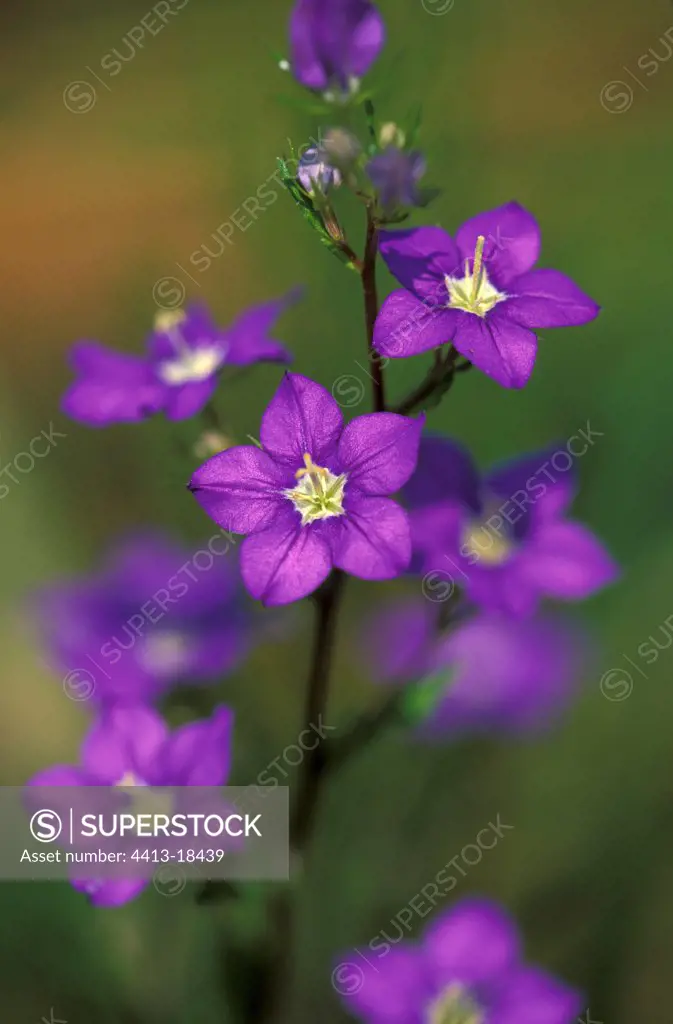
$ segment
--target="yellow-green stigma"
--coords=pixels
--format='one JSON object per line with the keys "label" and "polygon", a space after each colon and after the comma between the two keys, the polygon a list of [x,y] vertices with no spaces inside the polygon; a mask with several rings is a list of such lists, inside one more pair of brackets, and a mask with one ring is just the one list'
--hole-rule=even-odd
{"label": "yellow-green stigma", "polygon": [[481,1010],[465,991],[461,985],[453,983],[448,986],[428,1007],[425,1014],[425,1024],[484,1024],[485,1019]]}
{"label": "yellow-green stigma", "polygon": [[155,331],[162,333],[170,334],[173,329],[183,323],[186,318],[185,312],[181,309],[176,309],[172,310],[160,310],[155,314],[154,323]]}
{"label": "yellow-green stigma", "polygon": [[488,566],[495,566],[500,565],[507,561],[513,552],[513,543],[509,536],[488,529],[480,523],[470,523],[463,533],[463,551],[466,555],[470,555],[480,562]]}
{"label": "yellow-green stigma", "polygon": [[490,283],[483,261],[483,254],[485,242],[485,237],[481,234],[477,239],[472,272],[469,267],[470,260],[465,260],[465,273],[463,278],[454,278],[447,275],[445,279],[449,297],[448,307],[470,313],[483,318],[499,302],[507,298],[506,294],[499,291]]}
{"label": "yellow-green stigma", "polygon": [[166,335],[170,342],[175,353],[175,358],[165,359],[158,363],[156,371],[163,382],[168,385],[176,386],[203,381],[212,376],[223,363],[226,353],[222,346],[201,344],[197,347],[191,347],[185,343],[181,328],[186,319],[186,313],[180,309],[159,311],[155,316],[154,324],[156,332]]}
{"label": "yellow-green stigma", "polygon": [[301,515],[301,526],[306,525],[314,521],[344,515],[343,502],[346,474],[336,476],[328,469],[314,465],[310,455],[306,453],[303,457],[305,466],[297,471],[296,476],[298,482],[295,488],[288,489],[283,492],[292,502]]}

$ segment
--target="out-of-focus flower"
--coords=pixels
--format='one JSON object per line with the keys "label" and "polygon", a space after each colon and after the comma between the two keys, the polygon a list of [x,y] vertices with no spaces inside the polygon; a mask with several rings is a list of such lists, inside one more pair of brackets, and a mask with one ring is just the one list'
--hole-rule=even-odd
{"label": "out-of-focus flower", "polygon": [[467,451],[446,437],[428,436],[421,441],[417,470],[405,489],[412,527],[412,539],[421,573],[440,572],[465,591],[472,602],[484,608],[522,616],[532,614],[544,597],[567,601],[583,600],[617,579],[618,567],[597,538],[584,525],[564,517],[576,493],[575,464],[565,446],[525,456],[492,469],[482,480]]}
{"label": "out-of-focus flower", "polygon": [[248,534],[241,548],[241,568],[244,582],[252,596],[271,606],[297,601],[314,591],[335,567],[363,579],[378,580],[396,577],[408,567],[411,551],[406,512],[388,496],[398,491],[414,471],[423,420],[383,412],[358,417],[344,428],[341,409],[330,393],[320,385],[300,375],[287,373],[261,420],[261,448],[238,446],[213,457],[195,472],[189,487],[206,512],[221,526],[236,533]]}
{"label": "out-of-focus flower", "polygon": [[366,648],[374,677],[387,684],[410,684],[409,694],[422,713],[417,716],[421,737],[441,739],[465,732],[501,732],[518,734],[542,729],[552,723],[573,698],[589,650],[581,632],[556,616],[540,615],[524,621],[514,621],[502,615],[476,612],[443,630],[438,629],[438,605],[418,597],[381,611],[368,627]]}
{"label": "out-of-focus flower", "polygon": [[237,568],[226,554],[231,542],[223,536],[212,537],[198,552],[184,550],[160,534],[148,533],[125,539],[114,549],[102,571],[87,578],[52,585],[36,596],[39,621],[51,656],[59,671],[66,673],[64,686],[77,696],[78,679],[89,680],[92,700],[103,703],[156,699],[177,683],[196,684],[215,680],[235,668],[250,645],[250,624]]}
{"label": "out-of-focus flower", "polygon": [[417,187],[419,180],[426,172],[426,160],[419,151],[406,152],[394,145],[389,145],[370,160],[366,168],[367,173],[378,192],[381,204],[386,211],[392,211],[402,206],[414,206],[421,205],[422,199]]}
{"label": "out-of-focus flower", "polygon": [[[232,743],[233,712],[225,706],[217,707],[209,719],[190,723],[170,732],[160,715],[148,708],[139,705],[132,707],[115,707],[108,710],[92,725],[82,744],[80,765],[57,765],[40,772],[28,784],[33,787],[150,786],[218,786],[226,784],[230,771]],[[74,887],[86,893],[93,905],[107,907],[118,906],[134,898],[147,886],[148,880],[140,878],[95,880],[89,879],[73,880]]]}
{"label": "out-of-focus flower", "polygon": [[381,127],[379,131],[379,143],[382,147],[393,146],[403,148],[406,141],[406,137],[404,132],[395,122],[386,122]]}
{"label": "out-of-focus flower", "polygon": [[496,903],[482,899],[465,899],[438,916],[428,927],[419,943],[404,942],[398,947],[394,946],[374,962],[366,959],[357,966],[357,984],[347,984],[348,962],[339,963],[333,974],[334,982],[348,1010],[365,1024],[545,1024],[575,1024],[583,1005],[580,994],[541,969],[527,965],[524,961],[516,922]]}
{"label": "out-of-focus flower", "polygon": [[354,92],[360,80],[378,56],[384,44],[385,26],[379,11],[369,0],[297,0],[290,19],[291,68],[297,80],[307,88],[341,95]]}
{"label": "out-of-focus flower", "polygon": [[333,187],[339,187],[342,179],[339,170],[328,162],[326,155],[323,150],[318,147],[311,147],[305,151],[300,160],[297,172],[297,178],[305,191],[311,194],[317,189],[320,193],[325,194]]}
{"label": "out-of-focus flower", "polygon": [[563,273],[548,269],[533,269],[540,252],[540,231],[534,216],[514,202],[475,216],[459,228],[454,241],[443,229],[429,226],[400,231],[381,231],[379,249],[390,271],[404,287],[386,298],[375,325],[374,346],[381,355],[396,358],[408,357],[440,346],[450,341],[467,360],[506,388],[523,388],[532,373],[537,351],[535,330],[584,324],[597,317],[600,307]]}
{"label": "out-of-focus flower", "polygon": [[70,362],[78,377],[63,397],[62,410],[73,419],[93,427],[102,427],[116,423],[140,421],[161,411],[171,420],[182,420],[200,412],[216,390],[219,373],[225,365],[247,365],[261,361],[290,362],[290,356],[282,345],[268,335],[277,317],[300,296],[296,288],[283,298],[252,307],[237,318],[229,328],[223,329],[215,324],[205,306],[193,303],[185,310],[162,310],[156,315],[154,329],[148,338],[146,356],[136,356],[115,351],[95,342],[78,342],[71,351]]}

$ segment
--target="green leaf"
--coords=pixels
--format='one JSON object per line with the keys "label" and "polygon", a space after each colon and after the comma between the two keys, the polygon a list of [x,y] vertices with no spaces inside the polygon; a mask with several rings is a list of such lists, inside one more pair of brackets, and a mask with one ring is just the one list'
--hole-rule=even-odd
{"label": "green leaf", "polygon": [[281,181],[305,219],[316,233],[325,247],[342,262],[352,269],[356,269],[349,257],[332,237],[326,228],[325,223],[311,196],[304,190],[296,178],[290,171],[287,162],[284,158],[278,158],[278,165],[281,175]]}
{"label": "green leaf", "polygon": [[409,724],[418,724],[427,719],[437,706],[439,702],[453,681],[453,673],[450,668],[433,674],[407,688],[403,697],[401,708],[403,716]]}

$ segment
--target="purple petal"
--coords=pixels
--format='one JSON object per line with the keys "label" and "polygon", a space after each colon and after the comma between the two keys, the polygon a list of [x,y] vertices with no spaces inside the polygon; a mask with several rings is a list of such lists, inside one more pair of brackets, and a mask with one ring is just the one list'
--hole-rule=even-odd
{"label": "purple petal", "polygon": [[78,768],[70,765],[55,765],[38,773],[30,779],[27,785],[34,787],[76,787],[90,785],[87,775]]}
{"label": "purple petal", "polygon": [[533,333],[510,320],[496,309],[483,318],[474,314],[461,312],[457,314],[460,318],[453,340],[454,347],[480,370],[506,388],[521,388],[526,384],[532,372],[537,352],[537,339]]}
{"label": "purple petal", "polygon": [[541,243],[539,227],[534,216],[514,201],[482,213],[465,222],[458,230],[456,240],[463,261],[474,257],[478,235],[483,235],[486,240],[484,248],[484,261],[489,279],[500,289],[507,290],[507,286],[516,278],[531,269],[538,260]]}
{"label": "purple petal", "polygon": [[545,972],[536,968],[521,967],[510,973],[504,981],[489,1015],[489,1024],[576,1024],[585,1004],[580,993],[559,981]]}
{"label": "purple petal", "polygon": [[379,251],[389,270],[403,287],[425,301],[429,307],[446,305],[448,301],[448,292],[445,281],[446,276],[463,276],[464,268],[456,243],[443,229],[432,225],[399,231],[381,231],[379,241]]}
{"label": "purple petal", "polygon": [[522,326],[532,329],[552,328],[584,324],[596,318],[600,310],[600,306],[580,289],[570,278],[558,271],[551,269],[537,269],[518,278],[512,286],[513,293],[503,308],[508,316]]}
{"label": "purple petal", "polygon": [[406,358],[438,347],[452,340],[457,326],[460,322],[460,315],[454,310],[429,306],[414,296],[411,292],[402,289],[394,292],[387,297],[383,304],[375,322],[373,344],[375,349],[382,355],[392,358]]}
{"label": "purple petal", "polygon": [[223,528],[237,533],[246,534],[264,529],[275,519],[280,507],[286,500],[280,492],[293,484],[293,477],[279,467],[267,453],[251,446],[238,446],[224,451],[208,460],[193,475],[188,487],[210,517]]}
{"label": "purple petal", "polygon": [[234,713],[229,707],[221,706],[216,708],[209,719],[190,723],[175,730],[166,743],[161,756],[161,772],[164,785],[193,786],[218,786],[226,784],[231,769],[232,739]]}
{"label": "purple petal", "polygon": [[195,382],[176,387],[170,387],[167,391],[165,409],[165,416],[172,421],[180,421],[196,415],[204,408],[218,387],[218,376],[214,373],[212,376],[202,381]]}
{"label": "purple petal", "polygon": [[298,81],[309,88],[322,90],[335,83],[346,89],[350,78],[364,75],[384,45],[385,29],[380,14],[368,0],[298,0],[292,13],[290,23],[290,38],[292,70]]}
{"label": "purple petal", "polygon": [[520,954],[520,945],[515,922],[498,904],[480,899],[466,899],[456,904],[452,909],[436,918],[426,931],[423,940],[424,957],[438,986],[444,987],[453,981],[479,985],[503,978],[517,962]]}
{"label": "purple petal", "polygon": [[241,571],[245,585],[251,595],[267,606],[282,605],[297,601],[309,595],[321,584],[331,571],[332,563],[329,546],[322,529],[324,522],[314,523],[301,527],[299,514],[288,501],[288,511],[279,511],[272,525],[260,533],[247,537],[241,548]]}
{"label": "purple petal", "polygon": [[480,510],[480,478],[473,461],[465,447],[450,438],[437,435],[424,435],[421,439],[416,470],[404,489],[404,499],[414,509],[428,505],[450,501],[459,502],[476,513]]}
{"label": "purple petal", "polygon": [[140,421],[159,411],[164,404],[165,388],[155,379],[150,363],[139,357],[115,352],[95,342],[81,342],[72,348],[70,363],[80,376],[69,388],[63,397],[61,405],[64,413],[73,419],[93,427],[102,427],[115,423]]}
{"label": "purple petal", "polygon": [[419,951],[411,946],[392,947],[380,941],[376,949],[388,946],[384,953],[359,956],[354,949],[349,950],[336,965],[332,973],[333,986],[349,1010],[357,1014],[358,1018],[368,1024],[420,1024],[422,1009],[432,996],[427,986],[423,961]]}
{"label": "purple petal", "polygon": [[94,724],[85,738],[82,749],[82,762],[84,769],[103,784],[116,785],[126,773],[131,773],[142,781],[153,785],[159,753],[168,736],[167,726],[161,716],[148,707],[112,707]]}
{"label": "purple petal", "polygon": [[93,906],[110,908],[120,906],[136,898],[149,884],[149,880],[136,878],[134,879],[110,879],[100,880],[84,879],[72,881],[73,888],[86,894]]}
{"label": "purple petal", "polygon": [[235,320],[224,336],[227,347],[226,363],[237,365],[247,365],[261,361],[290,362],[292,357],[282,344],[267,336],[280,315],[290,306],[298,301],[304,291],[300,288],[295,288],[282,297],[250,308]]}
{"label": "purple petal", "polygon": [[[218,341],[223,342],[223,333],[214,320],[210,311],[205,303],[196,301],[189,304],[184,310],[184,317],[178,325],[180,337],[187,348],[192,349]],[[175,339],[164,329],[155,329],[149,335],[146,341],[146,349],[153,364],[169,360],[175,360],[177,354]]]}
{"label": "purple petal", "polygon": [[344,505],[347,514],[341,518],[329,520],[332,551],[335,566],[356,577],[371,580],[380,580],[393,578],[401,574],[408,566],[411,559],[411,544],[409,523],[405,511],[391,499],[361,495],[347,485]]}
{"label": "purple petal", "polygon": [[365,657],[376,680],[388,683],[402,683],[411,681],[428,672],[433,652],[436,622],[436,607],[430,602],[416,599],[409,599],[387,608],[366,625]]}
{"label": "purple petal", "polygon": [[539,588],[540,593],[563,600],[582,600],[614,581],[619,576],[619,568],[595,536],[583,524],[567,521],[547,523],[538,530],[527,547],[521,563],[521,576],[528,583]]}
{"label": "purple petal", "polygon": [[286,373],[277,391],[263,415],[260,431],[260,439],[264,449],[274,458],[290,464],[294,470],[302,468],[304,453],[309,454],[315,464],[324,466],[327,460],[333,453],[343,426],[343,419],[339,405],[327,390],[312,380],[297,374]]}
{"label": "purple petal", "polygon": [[572,503],[577,489],[576,458],[570,453],[567,444],[563,443],[535,454],[525,456],[500,464],[490,471],[485,481],[485,488],[502,501],[497,513],[513,528],[516,536],[522,535],[521,525],[529,520],[536,522],[547,522],[560,517]]}
{"label": "purple petal", "polygon": [[371,495],[389,495],[400,489],[409,479],[416,466],[420,438],[424,423],[424,417],[413,419],[392,413],[373,413],[358,417],[345,427],[338,446],[338,459],[341,470],[347,474],[349,485],[355,485],[359,491]]}

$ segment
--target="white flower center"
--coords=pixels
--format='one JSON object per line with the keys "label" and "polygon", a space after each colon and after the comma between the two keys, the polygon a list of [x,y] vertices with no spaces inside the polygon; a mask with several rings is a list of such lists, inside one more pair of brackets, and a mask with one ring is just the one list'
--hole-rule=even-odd
{"label": "white flower center", "polygon": [[304,526],[314,521],[344,515],[343,503],[346,474],[336,476],[326,468],[314,465],[309,454],[304,454],[304,467],[296,472],[297,487],[284,490],[285,496],[291,500],[294,506],[301,515],[301,525]]}
{"label": "white flower center", "polygon": [[175,631],[163,630],[148,634],[143,643],[139,653],[142,664],[149,672],[155,672],[160,675],[171,675],[185,667],[189,663],[190,645],[182,633]]}
{"label": "white flower center", "polygon": [[461,278],[456,278],[446,275],[445,280],[449,296],[448,308],[458,309],[484,318],[491,309],[499,302],[507,298],[507,294],[496,289],[491,283],[483,263],[483,253],[485,238],[480,235],[477,240],[472,272],[469,267],[470,261],[465,260],[465,275]]}
{"label": "white flower center", "polygon": [[425,1013],[424,1024],[484,1024],[485,1018],[481,1010],[460,984],[452,983],[427,1007]]}
{"label": "white flower center", "polygon": [[182,310],[171,310],[158,313],[155,318],[155,330],[164,334],[168,337],[175,351],[175,358],[164,360],[157,365],[157,373],[163,383],[173,386],[178,386],[207,379],[222,365],[226,356],[226,349],[220,345],[211,344],[192,348],[185,343],[180,327],[186,317]]}
{"label": "white flower center", "polygon": [[135,773],[127,770],[122,776],[114,785],[117,787],[125,787],[146,786],[147,784],[144,780],[140,779]]}

